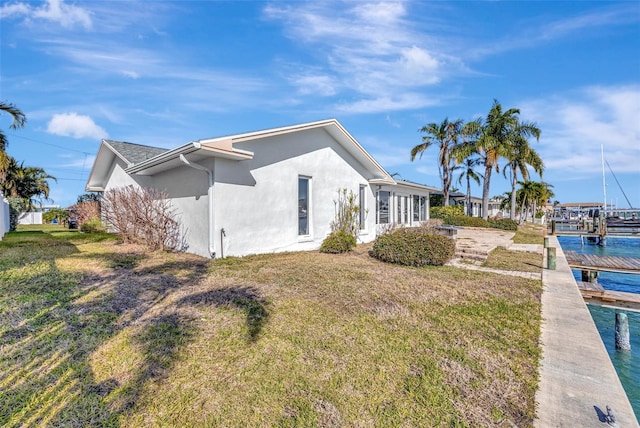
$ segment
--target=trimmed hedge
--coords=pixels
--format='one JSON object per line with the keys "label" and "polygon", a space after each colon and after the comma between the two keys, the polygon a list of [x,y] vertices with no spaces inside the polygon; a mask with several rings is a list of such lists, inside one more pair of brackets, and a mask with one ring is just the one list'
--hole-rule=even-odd
{"label": "trimmed hedge", "polygon": [[441,219],[445,221],[449,218],[459,216],[464,216],[464,208],[459,205],[451,205],[447,206],[436,206],[430,208],[430,219]]}
{"label": "trimmed hedge", "polygon": [[514,231],[517,230],[517,222],[510,219],[488,219],[488,221],[478,217],[472,217],[462,215],[458,216],[449,216],[444,221],[445,224],[455,226],[480,227]]}
{"label": "trimmed hedge", "polygon": [[499,229],[512,231],[516,231],[518,227],[517,222],[511,219],[488,219],[489,227]]}
{"label": "trimmed hedge", "polygon": [[456,226],[481,227],[487,228],[490,227],[489,222],[481,218],[477,217],[472,217],[461,215],[463,216],[459,216],[449,217],[446,221],[445,219],[445,224]]}
{"label": "trimmed hedge", "polygon": [[390,233],[379,236],[374,243],[371,253],[373,257],[383,261],[393,263],[411,266],[419,266],[430,265],[439,266],[444,264],[453,257],[455,250],[455,243],[452,239],[445,236],[434,234],[423,228],[402,228]]}
{"label": "trimmed hedge", "polygon": [[338,230],[333,232],[325,238],[320,247],[320,252],[327,253],[344,253],[349,251],[355,247],[357,243],[355,238],[347,232],[340,230]]}

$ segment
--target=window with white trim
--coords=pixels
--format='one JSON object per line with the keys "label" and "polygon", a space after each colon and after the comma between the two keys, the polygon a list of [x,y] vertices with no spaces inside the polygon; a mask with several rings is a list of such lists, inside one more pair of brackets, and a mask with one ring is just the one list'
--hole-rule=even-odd
{"label": "window with white trim", "polygon": [[426,219],[426,196],[413,195],[413,222],[423,221],[427,220]]}
{"label": "window with white trim", "polygon": [[366,185],[360,185],[359,188],[359,226],[360,230],[364,230],[366,227],[366,206],[365,202],[366,192]]}
{"label": "window with white trim", "polygon": [[389,210],[390,202],[390,192],[386,191],[377,191],[376,218],[377,224],[388,224],[390,221],[390,214]]}
{"label": "window with white trim", "polygon": [[311,178],[300,176],[298,179],[298,236],[305,236],[310,235],[310,184]]}

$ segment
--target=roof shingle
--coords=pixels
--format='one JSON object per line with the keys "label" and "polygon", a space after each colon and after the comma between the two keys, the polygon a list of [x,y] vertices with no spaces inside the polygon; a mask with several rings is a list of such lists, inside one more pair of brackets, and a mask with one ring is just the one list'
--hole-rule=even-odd
{"label": "roof shingle", "polygon": [[167,149],[154,147],[131,143],[111,140],[103,140],[122,156],[129,164],[134,165],[165,152],[169,150]]}

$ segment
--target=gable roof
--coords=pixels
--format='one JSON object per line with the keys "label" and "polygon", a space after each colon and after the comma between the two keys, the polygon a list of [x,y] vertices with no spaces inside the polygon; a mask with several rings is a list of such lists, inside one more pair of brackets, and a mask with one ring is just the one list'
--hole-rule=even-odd
{"label": "gable roof", "polygon": [[103,139],[86,187],[88,191],[102,191],[115,155],[127,164],[125,170],[128,174],[151,175],[174,168],[183,164],[179,157],[189,154],[189,160],[195,162],[207,157],[219,157],[236,160],[252,159],[254,153],[233,146],[237,143],[257,140],[270,137],[320,128],[324,130],[371,173],[372,178],[368,181],[377,184],[396,184],[393,179],[375,160],[346,130],[336,119],[329,119],[320,121],[264,130],[194,141],[188,143],[170,150]]}
{"label": "gable roof", "polygon": [[102,140],[86,186],[86,191],[103,191],[106,179],[112,164],[116,159],[120,159],[129,167],[159,155],[167,151],[166,149],[125,142],[110,140]]}
{"label": "gable roof", "polygon": [[113,152],[117,155],[129,165],[133,165],[141,162],[167,151],[167,149],[125,142],[110,140],[103,140],[103,143],[111,148]]}

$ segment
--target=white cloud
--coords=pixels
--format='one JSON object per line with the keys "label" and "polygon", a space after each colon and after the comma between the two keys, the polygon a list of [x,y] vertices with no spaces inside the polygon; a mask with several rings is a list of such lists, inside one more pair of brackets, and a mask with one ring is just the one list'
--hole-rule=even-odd
{"label": "white cloud", "polygon": [[601,144],[604,148],[605,158],[616,173],[639,173],[640,145],[640,86],[596,86],[583,88],[573,92],[560,94],[528,102],[521,109],[523,119],[536,121],[542,132],[539,151],[549,172],[560,172],[564,175],[572,175],[585,176],[601,170]]}
{"label": "white cloud", "polygon": [[[313,94],[314,83],[299,76],[322,76],[324,82],[331,82],[331,92],[325,91],[323,95],[341,95],[351,92],[355,92],[348,102],[342,101],[335,107],[341,111],[357,113],[400,110],[426,107],[435,103],[433,97],[417,96],[416,92],[439,83],[450,74],[454,74],[466,70],[463,61],[446,50],[438,48],[436,42],[422,28],[418,29],[404,2],[390,3],[353,3],[341,4],[312,2],[268,5],[263,11],[268,19],[280,21],[285,25],[285,32],[292,39],[316,53],[316,64],[296,67],[289,78],[290,83],[298,88],[300,94]],[[421,25],[429,25],[429,18],[421,21]]]}
{"label": "white cloud", "polygon": [[546,21],[542,24],[528,23],[523,29],[519,28],[515,34],[510,34],[494,42],[486,44],[477,43],[469,49],[472,56],[481,57],[532,47],[550,41],[565,38],[580,32],[596,32],[606,26],[618,26],[637,23],[639,19],[637,4],[633,2],[622,2],[618,4],[609,5],[584,13],[559,19]]}
{"label": "white cloud", "polygon": [[34,7],[27,3],[15,3],[3,6],[0,10],[0,16],[6,17],[15,16],[22,16],[29,20],[41,19],[47,21],[55,22],[66,28],[72,28],[78,24],[88,30],[92,28],[92,21],[90,12],[78,6],[66,4],[63,0],[46,0],[45,4],[39,7]]}
{"label": "white cloud", "polygon": [[101,127],[94,123],[93,119],[88,116],[82,115],[81,116],[74,112],[70,113],[55,114],[49,122],[47,128],[47,132],[55,135],[66,136],[70,136],[77,139],[82,138],[104,139],[108,137],[107,132]]}
{"label": "white cloud", "polygon": [[326,96],[333,96],[337,93],[335,86],[336,85],[331,76],[323,75],[308,75],[300,76],[294,79],[299,93],[304,95],[311,94]]}

